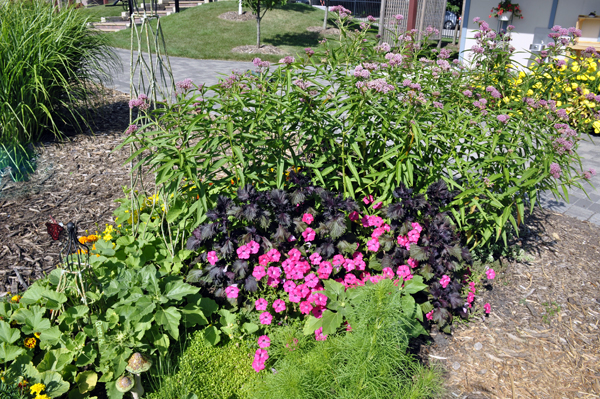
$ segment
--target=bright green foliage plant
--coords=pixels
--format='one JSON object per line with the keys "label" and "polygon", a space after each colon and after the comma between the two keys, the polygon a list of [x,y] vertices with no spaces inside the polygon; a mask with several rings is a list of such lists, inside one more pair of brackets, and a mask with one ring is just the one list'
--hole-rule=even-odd
{"label": "bright green foliage plant", "polygon": [[177,373],[164,379],[160,390],[148,396],[149,399],[183,398],[187,394],[195,394],[199,398],[231,399],[246,397],[242,392],[242,387],[255,379],[257,374],[250,368],[249,359],[254,349],[248,346],[248,341],[230,341],[217,347],[208,343],[203,331],[198,331],[194,335],[189,346],[179,359]]}
{"label": "bright green foliage plant", "polygon": [[403,294],[391,281],[386,280],[373,285],[349,289],[349,298],[346,305],[346,315],[349,321],[347,330],[328,337],[323,341],[316,341],[311,337],[304,337],[292,328],[281,328],[274,332],[270,348],[269,372],[263,374],[261,379],[256,380],[249,392],[253,398],[301,399],[306,398],[417,398],[434,397],[442,391],[440,372],[421,365],[407,353],[409,338],[410,316],[404,313]]}
{"label": "bright green foliage plant", "polygon": [[[450,189],[460,191],[448,208],[472,246],[506,237],[508,223],[516,230],[524,219],[526,207],[534,207],[540,190],[551,190],[555,195],[565,197],[568,186],[580,186],[585,176],[577,152],[579,134],[570,127],[577,117],[558,107],[546,91],[528,97],[527,92],[539,83],[536,77],[525,74],[521,78],[511,65],[510,34],[493,32],[486,23],[481,23],[478,42],[469,58],[470,64],[449,61],[450,53],[442,48],[435,60],[425,58],[417,33],[409,32],[399,36],[394,48],[388,44],[370,41],[367,22],[361,31],[350,31],[344,27],[347,10],[340,9],[341,44],[328,39],[320,49],[306,49],[308,58],[300,60],[285,56],[276,70],[267,62],[255,59],[258,72],[233,74],[217,85],[197,92],[188,83],[176,104],[154,111],[152,123],[132,130],[127,142],[137,144],[145,156],[138,166],[149,165],[158,171],[159,181],[177,183],[180,192],[185,178],[194,184],[194,192],[199,200],[188,209],[192,225],[198,224],[218,194],[231,193],[236,187],[252,183],[257,187],[284,188],[287,173],[298,168],[309,173],[314,182],[329,190],[357,199],[370,195],[385,205],[392,202],[392,190],[401,183],[423,193],[430,184],[443,179]],[[565,50],[565,44],[558,40],[548,57],[554,61]],[[558,74],[551,61],[538,66],[537,73]]]}
{"label": "bright green foliage plant", "polygon": [[59,124],[66,121],[75,126],[83,123],[80,118],[88,106],[87,101],[92,95],[95,85],[108,79],[111,67],[114,63],[114,55],[109,47],[105,36],[93,33],[86,25],[86,19],[72,8],[61,11],[56,10],[50,3],[38,0],[3,3],[0,15],[0,87],[0,143],[14,145],[38,141],[45,130],[49,130],[60,137]]}

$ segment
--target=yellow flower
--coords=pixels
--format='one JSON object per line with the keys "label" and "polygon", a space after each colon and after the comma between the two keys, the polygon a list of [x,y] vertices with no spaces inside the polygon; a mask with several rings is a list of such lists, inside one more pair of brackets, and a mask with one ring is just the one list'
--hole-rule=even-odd
{"label": "yellow flower", "polygon": [[103,240],[105,241],[109,241],[113,239],[113,236],[110,234],[106,234],[103,236]]}
{"label": "yellow flower", "polygon": [[562,106],[562,102],[561,101],[557,101],[556,106],[558,107]]}
{"label": "yellow flower", "polygon": [[17,295],[16,295],[11,298],[12,302],[18,303],[21,298],[21,296]]}
{"label": "yellow flower", "polygon": [[34,336],[38,338],[39,339],[41,335],[41,333],[40,332],[36,332],[35,334],[34,332]]}
{"label": "yellow flower", "polygon": [[98,236],[93,234],[94,235],[91,235],[87,236],[87,242],[89,243],[93,243],[97,241],[99,237]]}
{"label": "yellow flower", "polygon": [[595,131],[595,133],[600,133],[600,120],[596,120],[592,125]]}
{"label": "yellow flower", "polygon": [[529,89],[526,94],[528,96],[533,96],[534,93],[532,89]]}
{"label": "yellow flower", "polygon": [[44,394],[45,395],[38,395],[33,399],[51,399],[48,395]]}
{"label": "yellow flower", "polygon": [[80,238],[78,239],[81,244],[86,244],[87,242],[87,237],[83,236],[82,237],[78,237]]}
{"label": "yellow flower", "polygon": [[46,387],[44,384],[40,383],[36,383],[30,387],[30,394],[34,394],[39,395]]}
{"label": "yellow flower", "polygon": [[33,338],[26,338],[24,341],[24,346],[30,349],[32,349],[36,347],[37,341],[36,339],[32,337]]}

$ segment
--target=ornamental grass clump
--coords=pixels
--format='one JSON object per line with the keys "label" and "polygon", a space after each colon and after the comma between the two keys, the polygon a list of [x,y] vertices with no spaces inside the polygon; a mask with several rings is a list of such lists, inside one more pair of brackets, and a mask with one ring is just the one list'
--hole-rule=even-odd
{"label": "ornamental grass clump", "polygon": [[[551,87],[540,85],[538,75],[571,80],[576,75],[555,67],[578,31],[567,30],[568,37],[553,38],[545,62],[537,64],[535,73],[520,73],[512,63],[511,30],[496,32],[480,20],[476,43],[463,60],[450,60],[450,52],[442,48],[427,59],[424,42],[435,30],[400,32],[391,44],[372,40],[367,33],[371,22],[365,22],[360,30],[349,30],[345,24],[352,15],[342,9],[337,11],[341,40],[324,39],[319,48],[306,50],[306,58],[285,57],[277,68],[255,58],[256,72],[234,73],[215,86],[189,90],[176,103],[150,112],[151,122],[133,129],[126,142],[135,144],[143,158],[137,167],[148,165],[158,172],[157,183],[170,186],[168,193],[186,194],[182,188],[192,182],[198,200],[180,213],[193,227],[201,223],[206,212],[215,206],[218,194],[232,195],[238,187],[253,183],[257,188],[284,189],[289,172],[298,168],[306,172],[315,184],[358,201],[367,195],[386,206],[394,201],[393,190],[401,184],[423,194],[432,183],[441,180],[457,194],[446,206],[459,230],[466,233],[466,240],[471,247],[506,238],[509,227],[517,231],[525,219],[526,208],[534,208],[540,191],[548,190],[563,198],[570,186],[580,187],[588,175],[577,153],[580,134],[575,128],[581,116],[553,100],[548,90],[563,88],[560,82]],[[205,96],[209,88],[214,95]]]}
{"label": "ornamental grass clump", "polygon": [[96,34],[86,26],[86,19],[72,7],[60,12],[48,2],[36,0],[32,1],[3,2],[0,17],[0,90],[0,143],[13,146],[38,141],[45,130],[50,130],[55,136],[60,136],[59,126],[65,122],[75,127],[86,123],[82,117],[89,107],[88,100],[92,97],[97,84],[108,80],[111,67],[116,59],[104,36]]}

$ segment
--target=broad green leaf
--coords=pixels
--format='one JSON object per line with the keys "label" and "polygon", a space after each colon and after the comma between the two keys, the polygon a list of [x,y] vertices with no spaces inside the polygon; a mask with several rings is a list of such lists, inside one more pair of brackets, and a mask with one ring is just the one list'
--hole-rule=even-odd
{"label": "broad green leaf", "polygon": [[221,332],[214,326],[210,326],[203,331],[203,335],[204,341],[208,344],[212,346],[216,346],[220,341],[220,336]]}
{"label": "broad green leaf", "polygon": [[427,288],[427,285],[423,283],[423,279],[422,276],[415,275],[411,280],[409,280],[404,282],[404,286],[403,290],[408,294],[413,294],[423,290]]}
{"label": "broad green leaf", "polygon": [[17,346],[11,345],[5,342],[0,342],[0,362],[4,363],[8,363],[15,359],[22,354],[26,352],[25,348]]}
{"label": "broad green leaf", "polygon": [[181,315],[179,311],[174,307],[172,306],[166,309],[160,309],[156,312],[155,317],[156,322],[160,325],[163,325],[169,333],[175,340],[179,340],[179,326]]}
{"label": "broad green leaf", "polygon": [[83,394],[87,392],[91,392],[95,387],[98,381],[98,374],[93,371],[89,370],[81,373],[76,376],[75,381],[78,385],[79,393]]}
{"label": "broad green leaf", "polygon": [[195,287],[180,280],[169,282],[165,287],[164,294],[168,299],[179,301],[183,299],[183,297],[190,295],[197,294],[201,288]]}
{"label": "broad green leaf", "polygon": [[325,335],[333,334],[337,332],[337,330],[341,325],[343,321],[343,316],[338,312],[333,312],[329,310],[324,310],[322,317],[322,326],[323,328],[322,333]]}
{"label": "broad green leaf", "polygon": [[8,344],[12,344],[17,341],[20,337],[20,333],[18,329],[14,329],[10,327],[9,323],[8,323],[0,319],[0,341]]}

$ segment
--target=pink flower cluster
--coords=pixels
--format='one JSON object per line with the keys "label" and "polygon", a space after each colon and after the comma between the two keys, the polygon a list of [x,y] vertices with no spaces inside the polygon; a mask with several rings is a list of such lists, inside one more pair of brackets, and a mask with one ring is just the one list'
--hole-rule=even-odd
{"label": "pink flower cluster", "polygon": [[422,229],[422,227],[417,223],[414,222],[410,225],[414,228],[406,234],[408,236],[398,236],[397,239],[398,244],[405,247],[408,250],[410,250],[410,245],[418,243]]}
{"label": "pink flower cluster", "polygon": [[256,350],[254,359],[252,363],[252,366],[256,372],[259,372],[265,368],[265,363],[268,359],[269,358],[268,351],[265,349],[260,348]]}
{"label": "pink flower cluster", "polygon": [[254,241],[251,241],[245,245],[240,246],[236,251],[240,259],[249,259],[250,255],[258,253],[260,247],[258,243]]}
{"label": "pink flower cluster", "polygon": [[148,98],[145,94],[141,93],[143,94],[139,94],[137,99],[133,99],[129,101],[129,108],[132,109],[136,107],[144,111],[148,109],[149,105],[146,101]]}
{"label": "pink flower cluster", "polygon": [[253,61],[252,61],[255,66],[261,68],[266,68],[270,67],[270,62],[266,61],[263,61],[259,58],[254,58]]}

